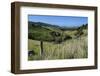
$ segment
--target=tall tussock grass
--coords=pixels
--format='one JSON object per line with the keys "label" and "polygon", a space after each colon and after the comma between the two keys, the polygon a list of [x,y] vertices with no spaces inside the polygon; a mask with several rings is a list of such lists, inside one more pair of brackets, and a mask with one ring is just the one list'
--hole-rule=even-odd
{"label": "tall tussock grass", "polygon": [[[30,57],[29,56],[29,60],[46,60],[61,59],[72,59],[87,58],[88,56],[88,48],[87,44],[88,40],[86,36],[81,36],[83,37],[80,37],[76,39],[67,40],[59,44],[58,44],[51,42],[43,42],[43,48],[44,52],[42,56],[40,55],[39,50],[35,51],[37,52],[37,54]],[[34,47],[33,48],[39,47],[40,46],[40,42],[39,40],[36,44],[36,42],[37,41],[33,40],[32,39],[33,43],[35,42],[35,44],[33,44]],[[35,45],[37,44],[37,46]]]}

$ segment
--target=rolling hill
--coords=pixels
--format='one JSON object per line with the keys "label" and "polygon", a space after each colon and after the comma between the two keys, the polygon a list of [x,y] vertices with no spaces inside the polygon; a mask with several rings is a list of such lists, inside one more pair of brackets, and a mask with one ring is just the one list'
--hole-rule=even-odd
{"label": "rolling hill", "polygon": [[[29,52],[30,50],[34,52],[35,54],[31,56],[28,56],[28,60],[43,60],[60,59],[68,59],[83,58],[87,58],[88,56],[88,43],[87,45],[88,39],[87,40],[88,30],[88,24],[84,24],[79,27],[62,27],[55,25],[53,25],[41,22],[28,22],[28,48]],[[43,52],[41,55],[41,48]],[[41,42],[43,43],[41,46]],[[41,47],[42,45],[42,49]]]}

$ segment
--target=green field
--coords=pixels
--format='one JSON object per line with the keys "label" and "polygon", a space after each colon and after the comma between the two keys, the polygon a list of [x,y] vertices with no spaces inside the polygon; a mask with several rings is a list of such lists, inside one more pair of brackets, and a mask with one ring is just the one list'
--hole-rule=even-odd
{"label": "green field", "polygon": [[[88,45],[87,41],[88,43],[87,35],[88,37],[87,28],[84,29],[82,26],[81,30],[79,29],[80,30],[75,29],[77,30],[66,30],[62,31],[61,29],[53,27],[45,26],[42,27],[38,26],[30,26],[29,28],[29,32],[28,47],[29,52],[30,50],[34,51],[34,55],[30,56],[28,56],[28,60],[47,60],[62,59],[72,59],[87,58],[88,56],[88,47],[87,43]],[[57,32],[59,35],[57,36],[53,36],[51,33],[53,32]],[[43,52],[41,56],[41,40],[43,43],[43,49],[42,47]]]}

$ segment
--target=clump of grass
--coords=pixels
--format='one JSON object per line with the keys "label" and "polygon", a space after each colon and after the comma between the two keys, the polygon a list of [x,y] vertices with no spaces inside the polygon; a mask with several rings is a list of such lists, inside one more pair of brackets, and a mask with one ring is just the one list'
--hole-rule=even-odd
{"label": "clump of grass", "polygon": [[[79,39],[74,39],[66,41],[61,44],[48,43],[44,43],[44,46],[46,57],[47,55],[46,60],[48,58],[49,59],[67,59],[82,58],[86,58],[87,56],[87,47],[88,49],[87,44],[87,39],[85,38],[81,38]],[[48,57],[49,54],[49,58]]]}

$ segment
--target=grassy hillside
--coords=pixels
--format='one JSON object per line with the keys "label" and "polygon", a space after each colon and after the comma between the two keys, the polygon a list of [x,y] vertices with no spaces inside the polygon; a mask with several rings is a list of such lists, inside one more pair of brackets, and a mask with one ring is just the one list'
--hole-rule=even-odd
{"label": "grassy hillside", "polygon": [[[28,38],[28,50],[31,50],[35,52],[35,54],[31,56],[28,56],[28,60],[44,60],[63,59],[67,59],[82,58],[87,58],[88,54],[88,53],[87,49],[88,51],[87,41],[88,43],[87,34],[88,34],[87,31],[87,25],[83,25],[83,26],[72,29],[68,30],[68,28],[61,28],[61,27],[48,24],[42,23],[38,22],[40,23],[29,23],[28,32],[29,33],[28,36],[29,40]],[[41,46],[40,41],[43,41],[43,51],[44,51],[42,55],[40,54],[41,52]]]}
{"label": "grassy hillside", "polygon": [[[39,41],[48,41],[51,42],[51,41],[55,41],[56,39],[57,41],[61,41],[62,38],[66,38],[66,39],[70,37],[69,35],[66,34],[60,29],[61,28],[55,25],[50,25],[51,24],[39,23],[37,22],[37,23],[34,23],[32,24],[32,22],[31,23],[29,23],[29,27],[28,27],[28,37],[29,39],[33,39],[33,40],[39,40]],[[57,36],[58,35],[58,36]],[[63,36],[63,37],[62,36]],[[58,40],[57,39],[58,39]]]}

